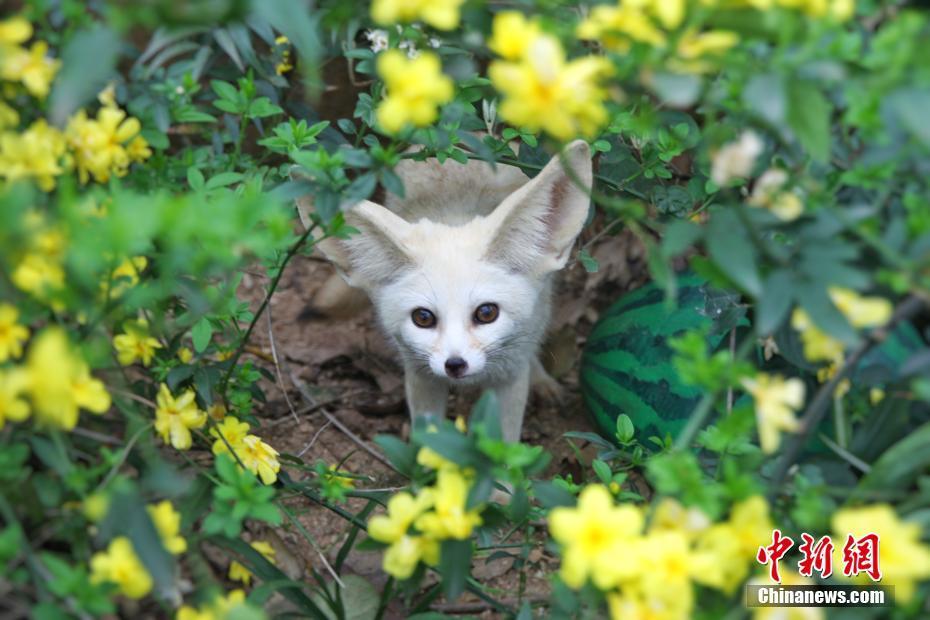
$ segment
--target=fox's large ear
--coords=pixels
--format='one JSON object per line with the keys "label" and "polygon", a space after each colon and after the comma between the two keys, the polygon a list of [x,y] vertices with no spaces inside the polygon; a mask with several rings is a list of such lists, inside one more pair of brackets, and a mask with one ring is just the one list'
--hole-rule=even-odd
{"label": "fox's large ear", "polygon": [[572,246],[587,218],[589,207],[589,192],[592,185],[592,167],[590,149],[584,141],[576,141],[567,146],[561,155],[554,157],[537,176],[505,199],[488,218],[494,232],[485,257],[517,271],[538,274],[548,273],[562,268],[568,260]]}
{"label": "fox's large ear", "polygon": [[401,268],[410,262],[410,256],[405,252],[403,240],[410,226],[406,221],[384,207],[369,201],[363,201],[344,211],[346,223],[359,231],[346,239],[327,238],[317,244],[350,285],[367,290],[390,279]]}

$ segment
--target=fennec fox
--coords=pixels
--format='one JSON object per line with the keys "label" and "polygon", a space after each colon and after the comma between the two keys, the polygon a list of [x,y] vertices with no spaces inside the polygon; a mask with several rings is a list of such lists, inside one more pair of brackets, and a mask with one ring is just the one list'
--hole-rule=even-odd
{"label": "fennec fox", "polygon": [[496,391],[500,405],[503,437],[510,442],[519,440],[530,381],[548,379],[536,356],[550,318],[552,274],[564,266],[588,215],[592,168],[589,146],[576,140],[530,181],[515,167],[499,165],[495,171],[487,164],[405,160],[396,168],[405,185],[405,198],[389,195],[386,207],[365,200],[345,211],[346,222],[361,232],[345,240],[327,239],[320,246],[349,284],[365,291],[371,299],[381,326],[398,347],[405,370],[406,397],[411,416],[445,414],[449,387],[475,386]]}

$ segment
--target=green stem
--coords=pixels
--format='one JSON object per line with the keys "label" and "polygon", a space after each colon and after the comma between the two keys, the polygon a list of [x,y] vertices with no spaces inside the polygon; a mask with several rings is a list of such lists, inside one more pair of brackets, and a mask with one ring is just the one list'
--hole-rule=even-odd
{"label": "green stem", "polygon": [[[692,413],[685,427],[675,440],[672,450],[678,451],[688,448],[697,434],[706,424],[717,398],[723,393],[724,389],[719,388],[704,395]],[[734,357],[734,361],[743,360],[750,352],[755,345],[755,338],[749,335],[741,344]]]}
{"label": "green stem", "polygon": [[251,336],[258,321],[264,312],[277,288],[289,262],[303,246],[316,228],[315,224],[308,228],[288,250],[275,276],[272,280],[267,293],[249,325],[244,336],[237,347],[233,356],[230,361],[229,367],[219,387],[219,391],[226,405],[226,390],[229,382],[243,351]]}

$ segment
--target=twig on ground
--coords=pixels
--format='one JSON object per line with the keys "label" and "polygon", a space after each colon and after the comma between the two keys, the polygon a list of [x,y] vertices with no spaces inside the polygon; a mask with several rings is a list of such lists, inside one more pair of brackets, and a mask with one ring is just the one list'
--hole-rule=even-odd
{"label": "twig on ground", "polygon": [[332,424],[328,421],[318,429],[311,439],[304,448],[299,451],[296,456],[301,457],[310,450],[317,440],[320,434],[327,428]]}
{"label": "twig on ground", "polygon": [[[397,471],[387,458],[360,438],[335,417],[324,408],[319,409],[326,419],[336,427],[361,448],[377,460],[391,469]],[[293,384],[303,397],[307,401],[315,404],[312,395],[310,395],[303,383],[291,372],[290,377]]]}
{"label": "twig on ground", "polygon": [[143,397],[138,395],[131,392],[120,389],[115,389],[111,387],[110,391],[145,405],[153,410],[157,409],[157,405],[152,401]]}
{"label": "twig on ground", "polygon": [[278,357],[276,347],[273,327],[272,312],[270,304],[267,311],[268,334],[272,359],[278,384],[281,390],[289,410],[291,413],[295,422],[299,424],[299,417],[291,400],[284,382]]}

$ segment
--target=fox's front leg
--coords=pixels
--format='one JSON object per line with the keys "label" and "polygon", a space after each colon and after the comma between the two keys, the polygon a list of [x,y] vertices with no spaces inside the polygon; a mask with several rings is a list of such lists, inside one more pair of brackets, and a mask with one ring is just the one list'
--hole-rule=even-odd
{"label": "fox's front leg", "polygon": [[520,440],[524,414],[529,392],[531,371],[530,364],[525,364],[517,373],[511,382],[494,387],[499,403],[503,439],[508,442],[516,442]]}
{"label": "fox's front leg", "polygon": [[406,398],[412,422],[419,416],[432,415],[440,419],[445,416],[449,389],[448,385],[443,382],[424,375],[408,368],[405,373],[405,388]]}

